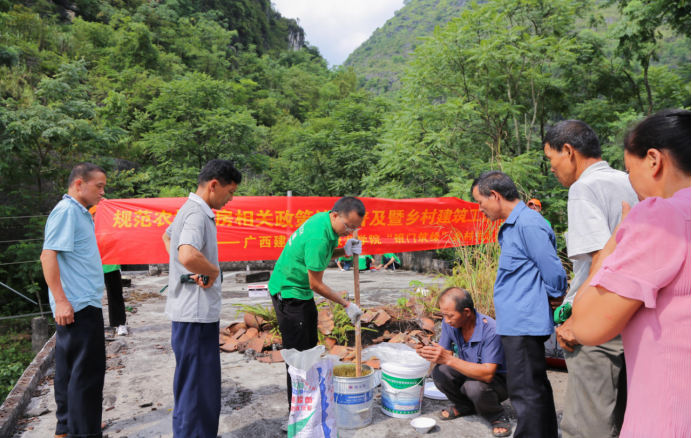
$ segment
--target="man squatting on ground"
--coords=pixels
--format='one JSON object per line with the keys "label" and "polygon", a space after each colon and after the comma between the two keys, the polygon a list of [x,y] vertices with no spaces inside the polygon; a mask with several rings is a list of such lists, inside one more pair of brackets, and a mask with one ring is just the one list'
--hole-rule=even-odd
{"label": "man squatting on ground", "polygon": [[507,384],[510,400],[518,415],[518,423],[514,434],[514,438],[555,438],[558,433],[556,413],[551,385],[547,375],[544,343],[554,331],[553,317],[551,307],[560,304],[567,288],[567,277],[557,253],[555,235],[542,216],[529,208],[521,201],[514,182],[504,173],[497,171],[490,171],[482,174],[472,185],[473,195],[482,213],[491,221],[504,220],[497,236],[501,251],[494,291],[494,299],[497,321],[497,333],[501,335],[507,363]]}
{"label": "man squatting on ground", "polygon": [[[601,147],[596,134],[586,123],[576,120],[558,122],[543,138],[545,156],[551,161],[551,170],[563,186],[569,188],[568,201],[568,230],[565,234],[568,256],[573,262],[575,276],[565,300],[571,303],[580,287],[592,272],[592,260],[596,260],[621,220],[623,200],[633,207],[639,201],[625,173],[611,168],[601,157]],[[564,350],[569,373],[561,430],[565,438],[594,438],[619,436],[624,419],[627,387],[623,342],[620,335],[599,346],[581,346],[571,332],[572,318],[556,329],[557,340]]]}
{"label": "man squatting on ground", "polygon": [[[197,193],[191,193],[162,237],[169,256],[169,290],[165,313],[172,321],[171,343],[176,360],[173,388],[174,393],[173,436],[177,438],[213,438],[217,437],[221,405],[221,369],[218,339],[222,290],[218,257],[217,233],[213,209],[222,209],[231,199],[241,181],[241,174],[230,161],[215,159],[208,162],[199,173]],[[181,283],[180,277],[192,273],[195,283]],[[208,282],[204,284],[202,276],[208,276]]]}
{"label": "man squatting on ground", "polygon": [[55,371],[54,387],[57,423],[54,437],[101,437],[102,399],[106,366],[104,328],[101,299],[105,288],[100,255],[96,240],[93,219],[87,208],[99,203],[105,193],[106,173],[101,167],[88,163],[82,163],[73,168],[68,181],[68,192],[52,211],[46,223],[43,251],[40,257],[46,282],[49,288],[49,300],[56,324]]}
{"label": "man squatting on ground", "polygon": [[[359,199],[351,197],[343,197],[336,202],[331,211],[315,214],[296,230],[288,240],[274,268],[268,285],[280,330],[284,349],[309,350],[318,344],[318,313],[314,299],[314,293],[343,306],[354,325],[363,312],[355,304],[344,299],[323,282],[323,274],[331,260],[344,256],[349,257],[362,252],[362,246],[359,240],[352,238],[348,240],[343,248],[337,248],[340,236],[345,237],[358,230],[362,223],[366,212],[364,204]],[[292,396],[292,386],[287,364],[287,395],[289,410]]]}
{"label": "man squatting on ground", "polygon": [[435,385],[454,405],[441,411],[440,418],[444,421],[468,415],[478,414],[493,426],[493,436],[502,437],[511,435],[511,425],[500,402],[508,398],[505,357],[501,338],[496,332],[496,322],[491,318],[476,311],[471,295],[464,289],[452,287],[446,289],[440,294],[439,301],[440,310],[444,317],[439,344],[423,347],[418,353],[428,361],[438,364],[431,372]]}

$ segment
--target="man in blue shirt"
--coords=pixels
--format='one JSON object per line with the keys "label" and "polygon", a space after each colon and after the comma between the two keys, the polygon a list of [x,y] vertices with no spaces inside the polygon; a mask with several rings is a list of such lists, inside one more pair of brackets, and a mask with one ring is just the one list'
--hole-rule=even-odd
{"label": "man in blue shirt", "polygon": [[439,418],[444,421],[476,413],[492,424],[494,436],[502,437],[511,435],[511,425],[500,402],[508,398],[506,379],[506,367],[503,347],[500,336],[495,333],[495,320],[476,311],[471,295],[464,289],[452,287],[446,289],[440,294],[439,303],[440,309],[445,318],[442,324],[442,331],[439,344],[422,348],[418,353],[425,359],[438,364],[432,371],[432,376],[436,386],[455,405],[442,411]]}
{"label": "man in blue shirt", "polygon": [[46,223],[44,244],[41,259],[45,279],[49,289],[50,304],[56,321],[55,373],[54,386],[57,423],[54,437],[101,437],[102,397],[106,364],[105,357],[104,323],[101,303],[104,287],[101,259],[95,236],[94,224],[88,206],[97,205],[103,197],[106,180],[105,170],[93,164],[83,163],[73,168],[68,181],[68,192],[52,211]]}
{"label": "man in blue shirt", "polygon": [[497,333],[501,335],[507,361],[508,378],[507,383],[510,400],[518,415],[518,421],[514,437],[548,437],[553,438],[557,436],[557,421],[552,389],[547,376],[544,343],[554,331],[551,306],[560,302],[567,288],[566,273],[557,254],[555,235],[542,216],[529,208],[519,198],[519,194],[513,181],[501,171],[484,172],[472,185],[473,196],[480,205],[479,209],[490,221],[505,220],[497,236],[501,251],[494,291],[494,299],[497,321]]}

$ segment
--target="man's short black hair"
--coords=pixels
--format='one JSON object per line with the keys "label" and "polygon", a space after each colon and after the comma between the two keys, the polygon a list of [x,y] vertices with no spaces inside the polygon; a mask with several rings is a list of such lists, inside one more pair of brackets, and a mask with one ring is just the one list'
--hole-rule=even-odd
{"label": "man's short black hair", "polygon": [[456,287],[449,287],[444,289],[439,296],[439,303],[445,298],[453,300],[455,307],[455,311],[462,313],[464,309],[469,308],[467,309],[475,310],[473,299],[470,293],[466,290],[462,288]]}
{"label": "man's short black hair", "polygon": [[491,191],[495,191],[508,201],[513,201],[519,198],[519,193],[513,180],[503,172],[499,171],[489,171],[482,174],[473,181],[471,189],[477,187],[481,195],[488,197],[491,195]]}
{"label": "man's short black hair", "polygon": [[342,197],[335,203],[332,209],[332,212],[336,212],[340,215],[347,215],[354,210],[360,218],[366,215],[366,211],[365,207],[362,201],[354,197]]}
{"label": "man's short black hair", "polygon": [[72,170],[69,176],[68,181],[68,187],[71,187],[75,181],[75,180],[80,179],[87,183],[92,177],[92,174],[98,172],[102,173],[106,176],[106,171],[101,167],[97,165],[90,163],[85,162],[76,165]]}
{"label": "man's short black hair", "polygon": [[198,185],[202,186],[206,183],[215,179],[225,186],[234,182],[238,185],[241,183],[242,177],[241,172],[235,168],[232,162],[228,160],[216,159],[212,159],[203,167],[199,175],[198,181]]}
{"label": "man's short black hair", "polygon": [[600,143],[596,134],[589,125],[579,120],[566,120],[556,124],[548,131],[543,139],[543,145],[548,144],[550,148],[558,152],[562,151],[565,144],[569,144],[577,151],[586,158],[601,158],[602,153]]}

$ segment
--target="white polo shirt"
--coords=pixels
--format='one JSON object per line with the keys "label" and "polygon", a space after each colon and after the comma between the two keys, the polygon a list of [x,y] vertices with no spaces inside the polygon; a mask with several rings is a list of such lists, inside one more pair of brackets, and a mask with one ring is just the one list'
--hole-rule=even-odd
{"label": "white polo shirt", "polygon": [[565,234],[568,256],[573,262],[574,278],[571,283],[570,289],[564,300],[572,303],[579,288],[588,277],[592,262],[592,257],[589,253],[601,250],[610,238],[614,230],[621,221],[622,211],[621,201],[627,201],[632,208],[639,200],[631,185],[627,174],[611,168],[606,161],[600,161],[588,167],[574,184],[569,188],[568,201],[568,230]]}

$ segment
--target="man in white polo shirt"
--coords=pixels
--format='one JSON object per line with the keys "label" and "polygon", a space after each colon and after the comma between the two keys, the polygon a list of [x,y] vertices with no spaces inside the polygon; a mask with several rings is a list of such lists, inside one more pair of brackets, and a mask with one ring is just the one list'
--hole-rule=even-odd
{"label": "man in white polo shirt", "polygon": [[[622,200],[634,206],[638,200],[626,174],[611,168],[601,157],[601,147],[595,132],[585,123],[578,120],[566,120],[558,123],[548,132],[543,140],[545,154],[551,164],[551,170],[563,186],[569,187],[568,204],[568,231],[566,237],[568,256],[573,262],[574,277],[564,301],[571,303],[580,287],[589,276],[593,259],[597,257],[621,220]],[[555,330],[558,341],[564,350],[569,373],[561,430],[565,438],[581,437],[585,438],[614,437],[618,436],[623,422],[626,404],[626,376],[623,343],[620,336],[599,346],[580,346],[571,332],[571,318]]]}
{"label": "man in white polo shirt", "polygon": [[[231,200],[241,180],[241,174],[230,161],[216,159],[208,162],[199,174],[197,193],[190,193],[188,200],[179,210],[173,222],[162,236],[169,255],[169,277],[168,296],[165,313],[172,321],[171,343],[176,357],[174,384],[173,435],[176,438],[213,438],[217,436],[221,405],[221,369],[218,339],[221,304],[221,286],[215,216],[211,209],[220,209]],[[193,274],[194,283],[181,283],[181,275]]]}

